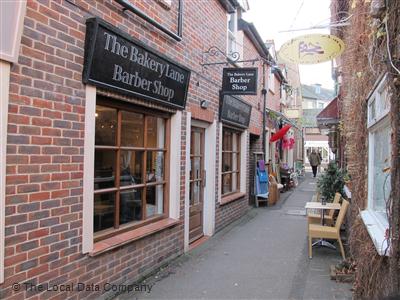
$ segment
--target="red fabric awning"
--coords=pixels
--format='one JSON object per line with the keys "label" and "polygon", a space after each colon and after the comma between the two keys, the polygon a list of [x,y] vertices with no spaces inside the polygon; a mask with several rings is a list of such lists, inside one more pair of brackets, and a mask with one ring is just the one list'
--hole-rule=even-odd
{"label": "red fabric awning", "polygon": [[278,131],[274,134],[272,136],[270,140],[272,142],[274,142],[282,138],[287,132],[291,127],[291,126],[292,125],[288,124],[284,126]]}

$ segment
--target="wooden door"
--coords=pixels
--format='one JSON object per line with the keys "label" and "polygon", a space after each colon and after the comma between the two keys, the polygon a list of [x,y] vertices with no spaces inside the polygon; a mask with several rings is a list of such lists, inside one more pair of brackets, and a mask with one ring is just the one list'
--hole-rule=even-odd
{"label": "wooden door", "polygon": [[202,237],[203,235],[203,216],[204,190],[205,182],[204,159],[204,128],[192,127],[191,130],[191,139],[190,162],[191,163],[190,170],[190,188],[189,197],[190,201],[189,216],[189,241],[190,243]]}

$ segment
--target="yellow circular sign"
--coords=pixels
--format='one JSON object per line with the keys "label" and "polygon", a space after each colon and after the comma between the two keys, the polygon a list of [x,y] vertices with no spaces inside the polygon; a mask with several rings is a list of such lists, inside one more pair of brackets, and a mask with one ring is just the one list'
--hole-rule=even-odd
{"label": "yellow circular sign", "polygon": [[278,56],[283,60],[290,63],[301,64],[315,64],[331,60],[340,55],[343,51],[345,46],[342,40],[335,36],[326,34],[310,34],[297,37],[283,44],[278,53]]}

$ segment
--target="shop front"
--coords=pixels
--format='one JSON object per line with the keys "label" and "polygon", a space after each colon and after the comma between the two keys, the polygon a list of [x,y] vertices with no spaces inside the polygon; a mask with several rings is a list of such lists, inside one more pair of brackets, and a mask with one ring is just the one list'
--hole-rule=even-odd
{"label": "shop front", "polygon": [[[179,186],[179,173],[170,162],[180,160],[179,143],[172,143],[172,139],[180,139],[181,128],[179,122],[181,111],[185,107],[190,71],[184,67],[151,49],[99,18],[92,18],[87,20],[83,81],[87,84],[86,112],[85,127],[86,131],[84,165],[85,170],[83,207],[84,211],[83,247],[84,251],[94,256],[142,237],[149,233],[173,226],[179,223],[179,212],[180,200],[179,193],[174,187]],[[175,136],[170,135],[173,129]]]}
{"label": "shop front", "polygon": [[224,226],[233,220],[224,218],[224,214],[234,210],[234,214],[239,215],[243,214],[248,208],[248,171],[249,135],[248,128],[251,114],[252,106],[237,96],[221,94],[219,118],[220,122],[219,126],[219,153],[220,157],[219,174],[219,184],[216,226]]}

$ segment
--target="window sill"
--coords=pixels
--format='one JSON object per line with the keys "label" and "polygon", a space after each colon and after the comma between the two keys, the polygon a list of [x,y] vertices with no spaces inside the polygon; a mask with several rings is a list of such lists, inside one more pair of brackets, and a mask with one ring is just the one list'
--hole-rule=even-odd
{"label": "window sill", "polygon": [[373,242],[376,249],[379,255],[384,256],[389,256],[390,248],[388,248],[388,244],[385,235],[386,229],[384,225],[380,222],[374,212],[369,210],[365,210],[361,212],[361,217]]}
{"label": "window sill", "polygon": [[160,231],[176,225],[180,223],[180,221],[175,219],[167,218],[144,226],[134,230],[122,233],[118,235],[99,241],[94,243],[93,251],[89,253],[89,256],[93,257],[116,248],[145,237]]}
{"label": "window sill", "polygon": [[220,205],[224,205],[237,200],[245,196],[245,193],[238,192],[233,194],[225,196],[224,196],[221,198]]}

